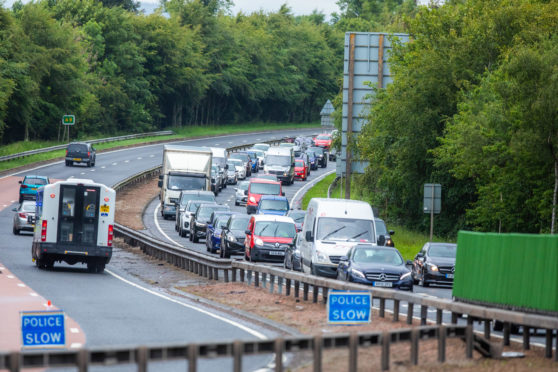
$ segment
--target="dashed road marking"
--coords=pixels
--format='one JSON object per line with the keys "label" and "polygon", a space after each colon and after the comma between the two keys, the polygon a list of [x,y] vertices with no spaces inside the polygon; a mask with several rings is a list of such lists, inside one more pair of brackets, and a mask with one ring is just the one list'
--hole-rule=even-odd
{"label": "dashed road marking", "polygon": [[70,332],[73,333],[79,333],[79,329],[77,328],[70,328]]}
{"label": "dashed road marking", "polygon": [[115,162],[111,164],[114,166],[116,166],[118,164]]}
{"label": "dashed road marking", "polygon": [[126,160],[123,162],[128,163],[129,163],[129,160]]}
{"label": "dashed road marking", "polygon": [[95,169],[91,169],[90,172],[95,172]]}
{"label": "dashed road marking", "polygon": [[7,275],[7,278],[12,279],[15,277],[12,275]]}
{"label": "dashed road marking", "polygon": [[152,154],[148,156],[150,157],[151,158],[152,158],[156,155]]}
{"label": "dashed road marking", "polygon": [[74,349],[78,349],[82,347],[82,344],[80,343],[72,343],[70,347],[70,348]]}
{"label": "dashed road marking", "polygon": [[81,172],[80,175],[85,175],[86,173],[85,172]]}
{"label": "dashed road marking", "polygon": [[142,157],[137,157],[137,160],[142,160]]}
{"label": "dashed road marking", "polygon": [[101,166],[101,169],[105,169],[107,167],[105,166]]}
{"label": "dashed road marking", "polygon": [[22,283],[18,283],[17,286],[22,287],[26,287],[26,285]]}
{"label": "dashed road marking", "polygon": [[38,294],[33,292],[32,293],[31,291],[30,296],[34,297],[38,297]]}

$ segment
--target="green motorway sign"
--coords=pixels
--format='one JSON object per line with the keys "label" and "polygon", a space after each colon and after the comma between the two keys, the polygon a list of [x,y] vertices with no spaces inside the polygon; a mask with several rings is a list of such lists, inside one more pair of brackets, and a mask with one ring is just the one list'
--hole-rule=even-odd
{"label": "green motorway sign", "polygon": [[74,125],[75,123],[75,116],[73,115],[64,115],[62,119],[62,124],[65,125]]}

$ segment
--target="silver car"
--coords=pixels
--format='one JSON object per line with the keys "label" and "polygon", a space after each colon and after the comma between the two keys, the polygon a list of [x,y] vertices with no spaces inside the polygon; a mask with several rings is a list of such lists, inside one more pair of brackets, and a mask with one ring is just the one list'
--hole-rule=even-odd
{"label": "silver car", "polygon": [[228,160],[229,166],[229,170],[231,167],[236,170],[238,180],[242,180],[246,178],[246,169],[244,164],[242,160],[238,159],[230,159]]}
{"label": "silver car", "polygon": [[17,235],[23,230],[30,231],[34,231],[34,225],[28,222],[28,216],[35,216],[35,212],[36,204],[34,200],[26,200],[21,203],[18,208],[12,208],[15,213],[13,219],[13,234]]}
{"label": "silver car", "polygon": [[237,188],[235,188],[236,193],[235,194],[235,205],[237,206],[242,205],[246,205],[247,201],[247,192],[250,181],[243,181],[239,183]]}

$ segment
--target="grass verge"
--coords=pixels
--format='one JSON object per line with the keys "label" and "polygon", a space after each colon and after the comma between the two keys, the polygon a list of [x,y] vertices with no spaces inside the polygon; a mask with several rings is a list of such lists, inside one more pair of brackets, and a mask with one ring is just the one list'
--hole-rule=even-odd
{"label": "grass verge", "polygon": [[[405,260],[410,259],[412,260],[425,243],[429,241],[429,234],[410,230],[402,226],[395,225],[391,226],[388,225],[388,229],[396,232],[393,238],[396,247],[400,252]],[[334,173],[318,183],[307,192],[303,198],[302,207],[305,210],[311,198],[318,197],[326,198],[329,185],[332,183],[336,176]],[[341,187],[344,186],[344,178],[332,189],[332,196],[337,197],[344,196]],[[447,239],[433,235],[433,241],[442,242],[448,242]],[[354,182],[352,183],[351,192],[352,198],[358,198],[358,193],[352,189],[356,186]],[[456,242],[454,240],[449,242]]]}
{"label": "grass verge", "polygon": [[[264,131],[284,129],[294,129],[302,127],[320,127],[319,123],[283,123],[279,124],[263,123],[252,123],[250,124],[241,124],[217,126],[196,126],[177,128],[172,128],[176,134],[168,136],[157,136],[149,137],[105,143],[94,145],[99,150],[103,150],[115,148],[168,140],[185,139],[204,136],[249,132],[254,131]],[[3,171],[16,168],[34,163],[47,161],[63,157],[66,150],[57,150],[55,151],[33,155],[23,158],[0,162],[0,171]],[[53,141],[22,141],[0,147],[0,156],[41,148],[59,145],[63,143]],[[82,140],[89,140],[94,138],[87,138]]]}

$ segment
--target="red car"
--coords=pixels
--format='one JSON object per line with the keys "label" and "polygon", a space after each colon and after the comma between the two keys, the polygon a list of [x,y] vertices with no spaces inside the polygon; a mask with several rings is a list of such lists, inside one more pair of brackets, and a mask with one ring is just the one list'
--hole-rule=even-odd
{"label": "red car", "polygon": [[283,196],[285,195],[282,189],[281,182],[265,179],[255,178],[250,181],[247,192],[247,213],[250,214],[255,213],[262,194],[263,195],[274,195]]}
{"label": "red car", "polygon": [[314,142],[315,146],[324,148],[325,149],[329,149],[331,146],[333,140],[331,135],[329,134],[321,134],[314,138]]}
{"label": "red car", "polygon": [[302,159],[296,159],[295,161],[295,165],[294,172],[295,178],[300,179],[304,181],[306,181],[306,180],[308,176],[308,166],[304,160]]}
{"label": "red car", "polygon": [[245,259],[251,261],[264,261],[283,262],[286,250],[292,247],[296,233],[295,223],[291,217],[271,215],[256,215],[251,218],[246,231],[245,246]]}

